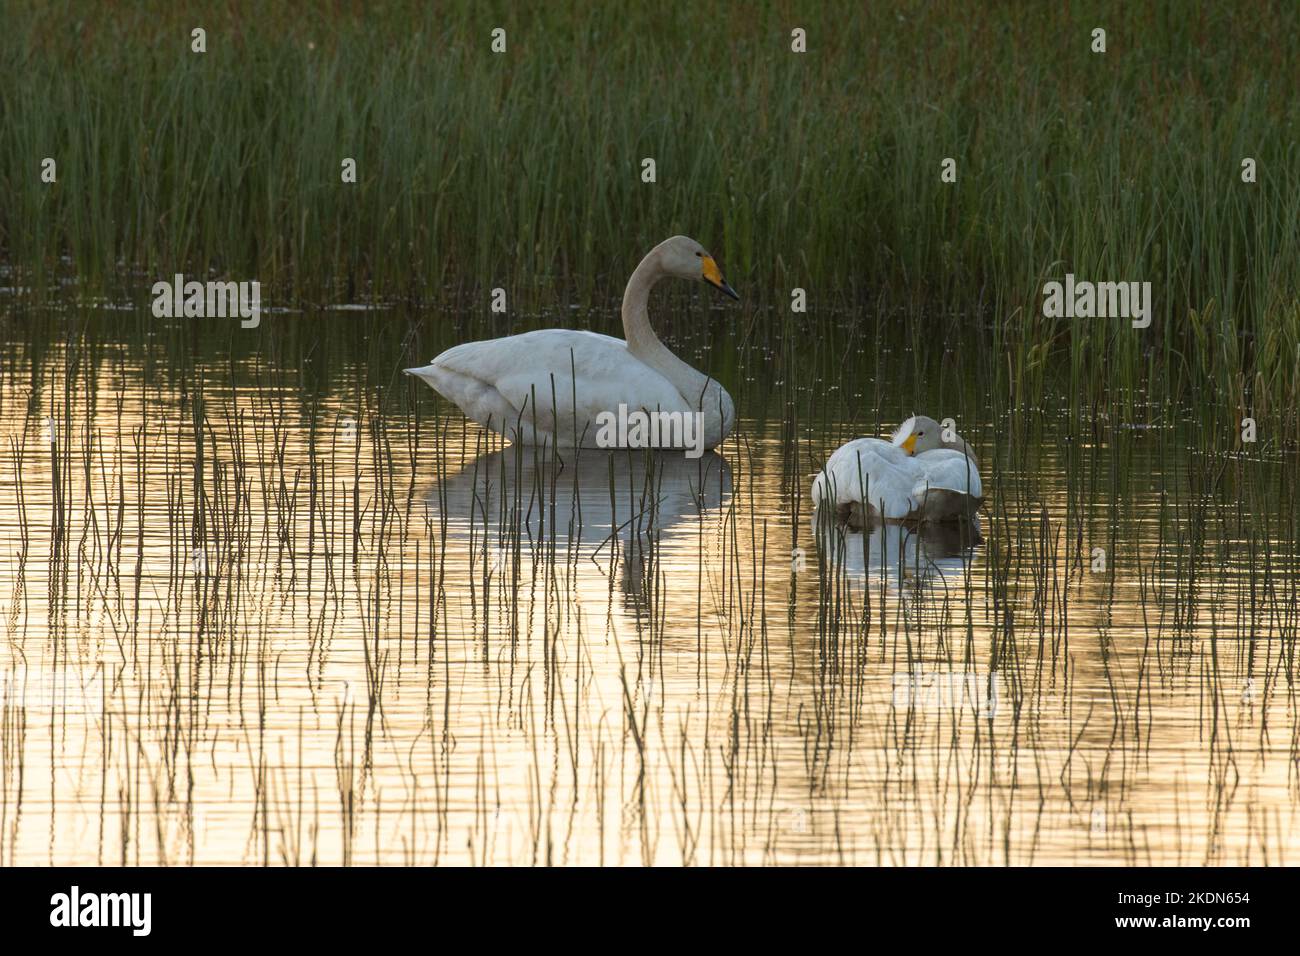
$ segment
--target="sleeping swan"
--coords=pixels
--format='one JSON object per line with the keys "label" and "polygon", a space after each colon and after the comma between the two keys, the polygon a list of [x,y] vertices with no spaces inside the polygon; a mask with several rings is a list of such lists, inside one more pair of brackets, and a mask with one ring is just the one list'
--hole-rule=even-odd
{"label": "sleeping swan", "polygon": [[967,442],[952,431],[946,439],[941,424],[926,416],[915,416],[904,421],[890,442],[872,438],[855,439],[836,450],[815,479],[812,489],[814,508],[833,504],[836,520],[857,529],[876,521],[915,523],[971,520],[982,503],[982,487],[976,456]]}
{"label": "sleeping swan", "polygon": [[680,359],[661,343],[650,324],[647,308],[650,291],[665,276],[704,281],[736,300],[740,298],[723,278],[714,259],[697,241],[680,235],[660,243],[646,255],[630,277],[622,302],[622,319],[626,340],[585,331],[550,329],[455,346],[436,357],[429,366],[405,370],[419,377],[479,424],[518,442],[566,447],[608,447],[606,423],[615,417],[624,422],[628,412],[668,413],[679,428],[667,429],[662,413],[657,420],[658,447],[713,449],[729,435],[736,415],[732,399],[720,384]]}

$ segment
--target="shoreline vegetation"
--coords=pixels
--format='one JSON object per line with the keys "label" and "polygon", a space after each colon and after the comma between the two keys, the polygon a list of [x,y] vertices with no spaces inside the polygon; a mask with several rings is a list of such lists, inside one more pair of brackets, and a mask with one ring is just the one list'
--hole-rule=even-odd
{"label": "shoreline vegetation", "polygon": [[[0,778],[0,865],[698,864],[1248,866],[1300,863],[1300,469],[1297,464],[1296,4],[1197,10],[1190,5],[917,3],[783,6],[625,5],[588,12],[482,5],[226,3],[201,19],[161,3],[76,4],[7,4],[0,49]],[[681,360],[727,387],[738,424],[715,453],[505,444],[404,371],[454,345],[545,326],[619,333],[619,297],[646,248],[675,231],[705,240],[743,300],[677,282],[649,307],[656,332]],[[982,469],[981,537],[894,525],[842,534],[812,513],[814,480],[842,444],[926,412],[951,418]],[[808,53],[789,51],[792,27],[807,28]],[[188,52],[193,28],[206,29],[207,54]],[[42,158],[57,158],[57,182],[39,181]],[[1094,27],[1107,29],[1107,54],[1090,53]],[[657,159],[657,183],[640,181],[644,157]]]}
{"label": "shoreline vegetation", "polygon": [[[1148,4],[974,6],[956,2],[826,5],[800,12],[779,5],[570,10],[486,4],[334,4],[323,10],[236,2],[200,14],[152,4],[11,3],[1,44],[0,253],[14,301],[50,295],[69,272],[86,291],[116,290],[145,303],[151,282],[174,273],[261,283],[280,300],[321,304],[369,300],[483,307],[492,288],[506,289],[513,316],[562,307],[610,308],[648,238],[680,231],[710,241],[768,334],[792,335],[791,289],[805,288],[812,312],[859,309],[866,324],[900,313],[899,332],[918,342],[962,324],[1005,393],[1041,394],[1045,366],[1075,395],[1116,387],[1223,405],[1227,419],[1277,417],[1273,434],[1295,439],[1300,382],[1300,100],[1300,9],[1282,2],[1193,10]],[[1044,286],[1070,274],[1094,282],[1152,282],[1152,324],[1044,316]],[[792,28],[807,30],[807,53],[791,52]],[[1107,53],[1091,52],[1090,32],[1107,29]],[[191,53],[192,28],[206,30],[206,53]],[[341,182],[342,160],[356,160],[356,183]],[[41,181],[43,159],[56,160],[57,181]],[[943,160],[955,159],[956,183],[940,180]],[[1242,159],[1255,160],[1257,181],[1242,182]],[[491,51],[496,27],[506,30],[506,52]],[[642,182],[645,157],[655,159],[656,182]]]}

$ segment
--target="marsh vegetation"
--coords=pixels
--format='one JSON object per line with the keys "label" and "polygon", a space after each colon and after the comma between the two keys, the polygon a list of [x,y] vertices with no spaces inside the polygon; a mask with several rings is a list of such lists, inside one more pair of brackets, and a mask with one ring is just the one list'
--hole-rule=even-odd
{"label": "marsh vegetation", "polygon": [[[1287,2],[1180,11],[1156,4],[1079,6],[856,5],[809,22],[809,53],[791,54],[786,13],[775,4],[719,25],[713,8],[683,4],[666,18],[624,7],[587,13],[397,2],[372,15],[230,2],[200,25],[182,10],[11,4],[0,45],[0,343],[0,863],[456,863],[1294,864],[1300,779],[1297,440],[1300,435],[1300,153],[1295,149],[1300,12]],[[553,326],[616,332],[622,283],[649,244],[676,231],[707,241],[745,301],[725,309],[700,290],[668,290],[651,306],[656,328],[680,357],[724,383],[739,409],[736,433],[704,456],[505,447],[401,372],[458,342]],[[848,535],[814,527],[809,485],[829,454],[851,437],[883,434],[913,412],[953,417],[978,453],[986,487],[980,539],[892,528]],[[153,316],[149,284],[176,274],[263,282],[261,324]],[[1095,281],[1152,282],[1153,323],[1043,316],[1043,286],[1069,273]],[[1109,52],[1091,54],[1087,36],[1108,25]],[[188,51],[193,26],[208,29],[208,53]],[[490,289],[505,288],[509,312],[490,312]],[[357,159],[358,182],[340,183],[342,158]],[[58,158],[57,183],[39,179],[45,156]],[[656,184],[637,175],[644,156],[657,158]],[[506,54],[488,47],[497,24],[509,34]],[[791,289],[806,289],[809,311],[791,312]],[[940,181],[942,159],[956,158],[957,183]],[[1241,182],[1242,157],[1257,161],[1257,182]]]}
{"label": "marsh vegetation", "polygon": [[[1295,469],[1282,457],[1210,454],[1199,417],[1185,408],[1140,427],[1102,410],[1090,420],[990,403],[988,392],[942,374],[943,357],[873,344],[850,351],[843,402],[783,371],[779,353],[740,344],[737,402],[752,413],[718,455],[503,448],[393,371],[427,325],[422,315],[333,316],[232,334],[191,322],[121,342],[122,327],[155,327],[148,314],[67,312],[32,324],[3,367],[0,562],[4,696],[0,801],[4,862],[205,863],[716,863],[785,861],[883,863],[1282,863],[1292,860],[1297,790]],[[956,408],[995,472],[980,543],[895,530],[819,541],[810,520],[809,478],[841,440],[875,426],[842,410],[868,407],[875,387],[920,406]],[[708,341],[685,335],[677,347],[707,361]],[[890,359],[869,375],[878,348]]]}

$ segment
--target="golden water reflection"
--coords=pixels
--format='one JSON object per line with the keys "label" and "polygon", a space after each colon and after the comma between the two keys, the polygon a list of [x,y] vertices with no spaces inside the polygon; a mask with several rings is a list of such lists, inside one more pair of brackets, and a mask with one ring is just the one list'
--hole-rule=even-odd
{"label": "golden water reflection", "polygon": [[[1254,864],[1295,862],[1294,554],[1210,534],[1193,554],[1161,528],[1152,484],[1130,488],[1122,515],[1104,495],[1081,495],[1064,459],[1047,447],[1028,476],[994,475],[1006,487],[1032,478],[1033,503],[1006,494],[984,518],[983,542],[891,528],[827,543],[806,519],[813,460],[788,461],[776,427],[743,422],[739,439],[697,461],[669,455],[501,449],[451,416],[416,425],[405,411],[352,413],[347,396],[308,415],[288,390],[208,387],[197,430],[192,400],[107,356],[94,393],[0,396],[0,616],[5,622],[0,648],[0,862],[9,864],[464,863]],[[1093,541],[1105,541],[1111,565],[1095,574],[1088,559]],[[1138,450],[1142,475],[1161,474]]]}

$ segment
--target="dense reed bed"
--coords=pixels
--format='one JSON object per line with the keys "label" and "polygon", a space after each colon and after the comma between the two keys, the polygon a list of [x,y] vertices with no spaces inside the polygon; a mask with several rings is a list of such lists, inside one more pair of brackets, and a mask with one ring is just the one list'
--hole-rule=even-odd
{"label": "dense reed bed", "polygon": [[[974,327],[1002,388],[1033,404],[1050,386],[1048,368],[1065,368],[1070,401],[1097,402],[1101,385],[1134,393],[1148,380],[1221,416],[1224,434],[1245,415],[1282,417],[1270,434],[1294,436],[1300,357],[1300,164],[1294,79],[1300,72],[1300,10],[1283,1],[1184,8],[1157,3],[1043,4],[902,3],[643,7],[416,3],[297,5],[232,2],[199,14],[176,4],[9,3],[1,42],[0,245],[22,288],[40,297],[68,270],[90,285],[117,286],[138,302],[154,279],[180,271],[259,279],[286,301],[419,300],[484,305],[489,288],[507,288],[513,310],[614,303],[630,268],[650,244],[675,231],[695,235],[713,248],[750,303],[776,305],[751,316],[752,328],[779,328],[792,287],[805,288],[818,309],[855,308],[870,322],[903,321],[918,341],[956,321]],[[1122,321],[1044,319],[1042,283],[1070,272],[1093,280],[1153,282],[1154,326],[1139,332]],[[57,159],[58,183],[41,182],[42,158]],[[207,30],[207,53],[190,52],[190,30]],[[807,29],[807,53],[791,52],[792,28]],[[1107,29],[1107,53],[1091,52],[1093,28]],[[341,183],[343,158],[357,160],[357,183]],[[940,182],[942,159],[956,160],[957,183]],[[1241,182],[1242,158],[1256,160],[1258,182]],[[506,53],[491,52],[493,28],[506,29]],[[643,158],[655,158],[657,182],[641,181]]]}

